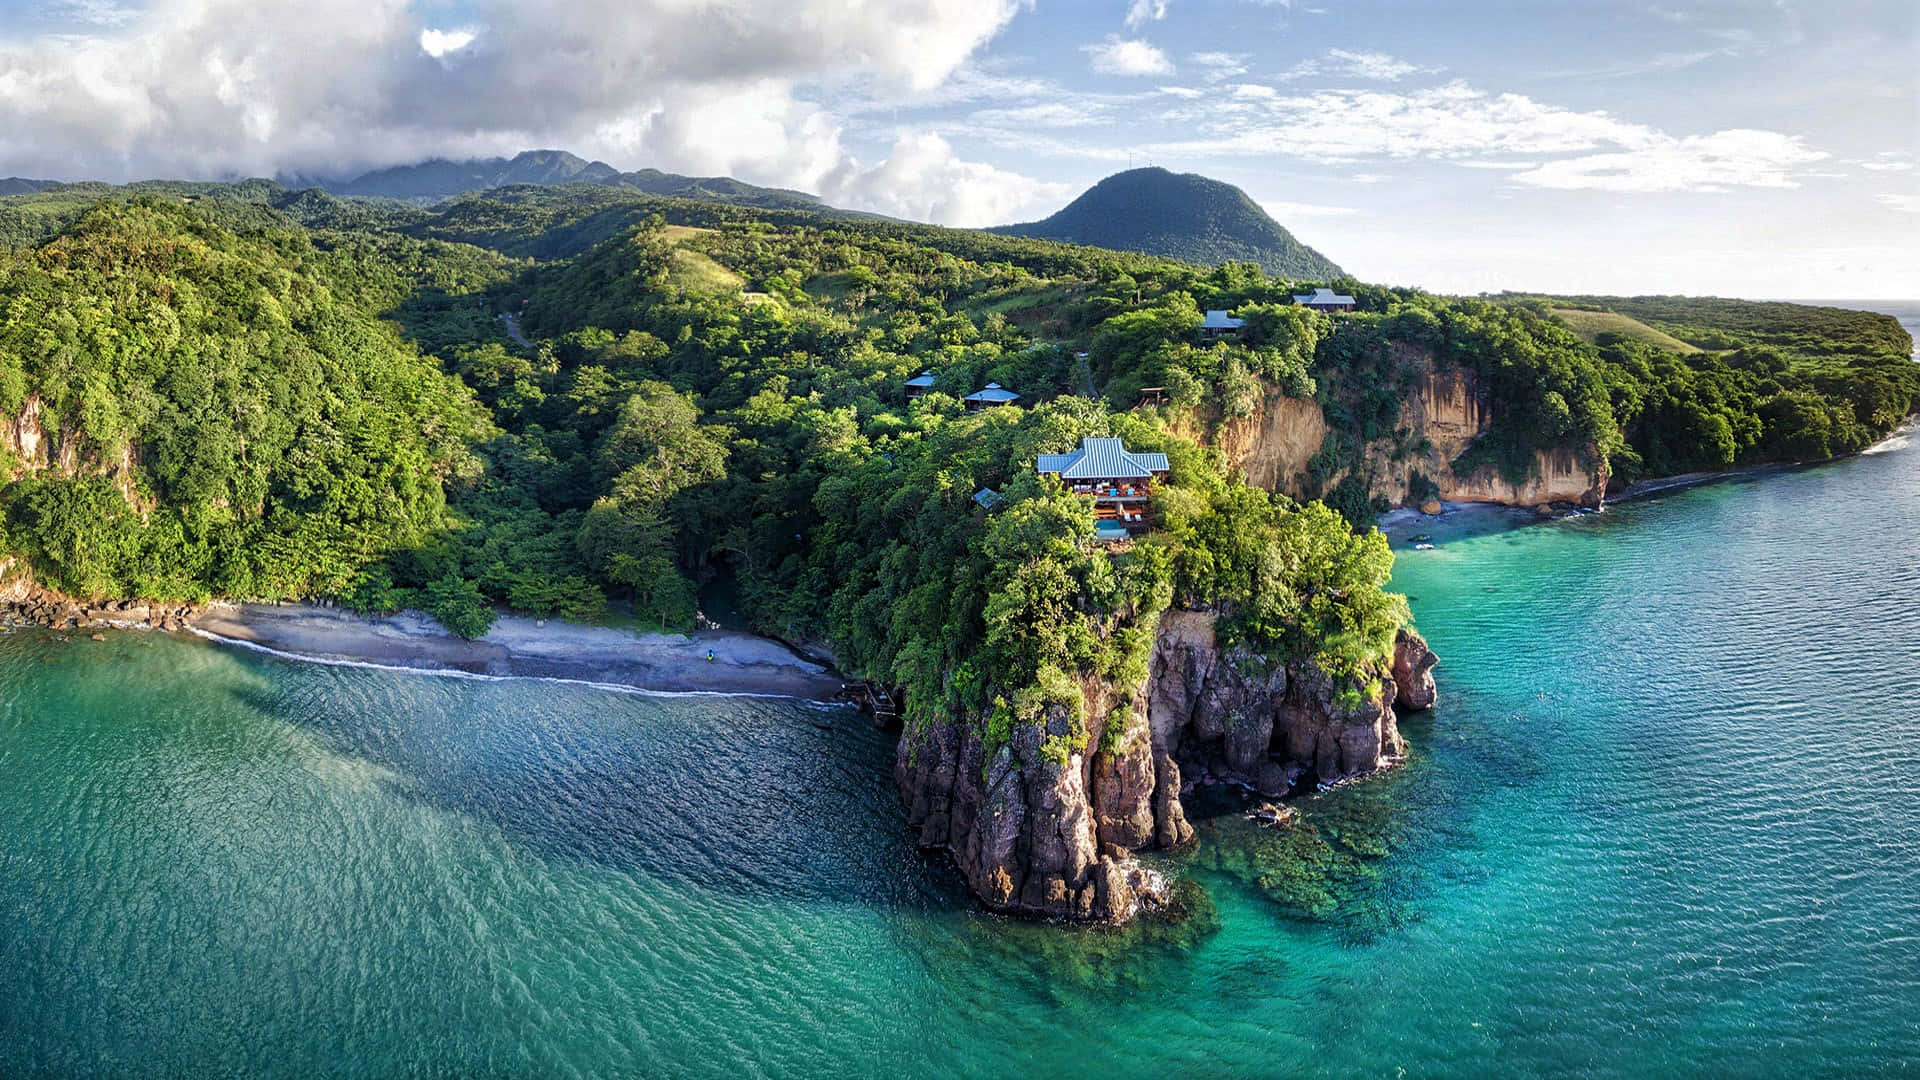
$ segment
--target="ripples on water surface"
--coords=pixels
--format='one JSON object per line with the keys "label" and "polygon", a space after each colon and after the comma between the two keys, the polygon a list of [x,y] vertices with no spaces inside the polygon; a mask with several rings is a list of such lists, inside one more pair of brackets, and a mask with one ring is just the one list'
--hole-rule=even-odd
{"label": "ripples on water surface", "polygon": [[123,633],[103,644],[22,633],[0,642],[0,1075],[845,1075],[1340,1074],[1825,1075],[1920,1070],[1920,449],[1910,446],[1833,465],[1678,493],[1588,518],[1403,552],[1399,578],[1442,662],[1443,709],[1407,724],[1417,754],[1401,772],[1309,803],[1310,830],[1285,838],[1224,818],[1179,866],[1211,894],[1185,927],[1119,934],[1009,924],[972,911],[949,874],[910,849],[891,792],[888,743],[851,713],[769,701],[649,698],[532,682],[486,683],[294,664],[193,642]]}

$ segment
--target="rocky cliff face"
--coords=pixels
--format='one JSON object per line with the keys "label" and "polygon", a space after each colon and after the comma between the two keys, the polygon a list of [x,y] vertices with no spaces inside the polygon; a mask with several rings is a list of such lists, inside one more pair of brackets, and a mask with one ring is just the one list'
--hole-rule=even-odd
{"label": "rocky cliff face", "polygon": [[1074,724],[1067,710],[1055,707],[1040,721],[1016,725],[1004,745],[988,746],[984,718],[971,716],[906,729],[898,746],[894,774],[921,846],[948,851],[975,894],[994,909],[1041,916],[1120,921],[1163,898],[1163,884],[1131,857],[1141,849],[1178,849],[1194,838],[1181,797],[1203,776],[1245,785],[1274,798],[1312,782],[1332,783],[1372,773],[1399,760],[1405,751],[1394,708],[1397,699],[1412,708],[1431,706],[1433,657],[1416,635],[1403,635],[1392,668],[1357,694],[1336,686],[1310,662],[1274,667],[1243,648],[1221,648],[1210,613],[1174,611],[1162,616],[1147,682],[1130,694],[1095,679],[1083,680],[1081,705],[1088,729],[1108,733],[1101,746],[1052,760],[1042,751],[1049,738],[1070,738]]}
{"label": "rocky cliff face", "polygon": [[9,468],[0,469],[0,482],[13,478],[5,474],[10,471],[31,471],[47,467],[46,438],[41,422],[42,404],[38,396],[28,396],[17,416],[0,420],[0,454],[10,458]]}
{"label": "rocky cliff face", "polygon": [[[1443,500],[1531,506],[1553,502],[1599,506],[1609,477],[1605,460],[1589,462],[1584,454],[1565,449],[1537,452],[1531,477],[1517,484],[1506,481],[1494,468],[1485,467],[1464,478],[1455,475],[1451,465],[1490,425],[1494,416],[1472,373],[1462,370],[1437,370],[1431,357],[1422,350],[1396,344],[1395,359],[1417,375],[1416,391],[1403,403],[1396,427],[1409,433],[1407,442],[1426,449],[1397,456],[1392,440],[1380,440],[1363,448],[1364,469],[1372,479],[1372,493],[1398,506],[1409,503],[1415,472],[1438,485]],[[1287,397],[1275,390],[1251,416],[1222,422],[1177,424],[1187,436],[1212,445],[1254,485],[1302,497],[1308,460],[1319,451],[1329,428],[1324,413],[1314,400]],[[1328,488],[1344,477],[1344,471],[1327,478]]]}
{"label": "rocky cliff face", "polygon": [[140,454],[132,444],[123,444],[116,452],[102,453],[101,448],[69,433],[65,435],[57,428],[49,431],[43,402],[38,395],[29,395],[16,415],[0,418],[0,485],[49,468],[67,476],[95,475],[110,478],[132,507],[143,515],[151,509],[150,502],[141,495],[134,476]]}

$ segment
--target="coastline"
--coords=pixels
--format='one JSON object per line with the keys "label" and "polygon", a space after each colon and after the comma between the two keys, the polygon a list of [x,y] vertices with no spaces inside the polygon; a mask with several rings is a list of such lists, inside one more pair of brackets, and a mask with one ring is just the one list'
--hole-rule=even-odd
{"label": "coastline", "polygon": [[557,679],[654,693],[759,696],[828,701],[839,697],[843,681],[825,666],[803,658],[783,644],[753,634],[704,630],[691,635],[637,632],[505,614],[483,638],[469,642],[446,631],[427,615],[411,611],[380,617],[364,617],[342,610],[315,606],[218,603],[188,618],[188,631],[220,644],[257,649],[296,660],[481,677]]}
{"label": "coastline", "polygon": [[[1474,501],[1443,501],[1441,513],[1430,516],[1411,506],[1396,507],[1381,514],[1376,525],[1398,546],[1417,534],[1430,535],[1439,542],[1487,532],[1502,531],[1599,511],[1573,511],[1544,515],[1529,507],[1503,503]],[[1873,445],[1856,452],[1811,462],[1769,462],[1736,469],[1696,472],[1645,478],[1606,496],[1605,505],[1619,504],[1719,482],[1764,476],[1830,464],[1853,457],[1873,455],[1899,448],[1920,432],[1920,417],[1911,417]]]}

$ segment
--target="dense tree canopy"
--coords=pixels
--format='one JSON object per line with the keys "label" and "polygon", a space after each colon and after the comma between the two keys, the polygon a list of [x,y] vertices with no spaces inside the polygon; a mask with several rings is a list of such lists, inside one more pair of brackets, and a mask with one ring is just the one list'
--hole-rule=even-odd
{"label": "dense tree canopy", "polygon": [[[48,583],[82,595],[335,597],[366,611],[418,605],[464,635],[484,633],[498,608],[684,628],[694,622],[704,581],[730,576],[758,629],[831,645],[849,672],[903,686],[921,715],[970,709],[1000,725],[1076,698],[1075,680],[1091,673],[1138,685],[1157,615],[1173,604],[1219,610],[1224,632],[1278,661],[1312,658],[1336,678],[1370,678],[1408,612],[1386,589],[1392,558],[1379,534],[1352,530],[1372,511],[1369,488],[1350,466],[1365,446],[1394,438],[1419,365],[1470,370],[1490,400],[1491,427],[1453,466],[1523,474],[1545,447],[1605,457],[1626,477],[1772,459],[1808,460],[1860,448],[1911,413],[1920,395],[1905,336],[1872,316],[1819,317],[1804,333],[1783,324],[1808,309],[1645,303],[1635,310],[1709,351],[1682,356],[1630,339],[1581,340],[1537,299],[1459,300],[1343,282],[1362,310],[1331,317],[1291,305],[1292,283],[1240,262],[1211,267],[988,234],[660,199],[600,189],[510,189],[425,210],[291,192],[264,183],[221,190],[52,192],[0,201],[0,222],[32,219],[0,260],[0,416],[37,410],[55,461],[3,460],[4,541]],[[1252,413],[1274,393],[1318,401],[1330,430],[1308,473],[1333,509],[1248,487],[1211,452],[1175,434]],[[1090,542],[1092,506],[1034,473],[1034,457],[1107,434],[1170,456],[1172,479],[1155,493],[1156,530],[1115,548]],[[1019,406],[968,413],[959,399],[991,380],[1019,391]],[[1242,334],[1208,342],[1196,330],[1206,308],[1238,312]],[[909,403],[901,383],[924,369],[937,373],[932,393]],[[970,497],[989,486],[1003,498],[991,512]]]}
{"label": "dense tree canopy", "polygon": [[446,525],[443,481],[468,463],[467,443],[487,422],[463,387],[351,301],[352,277],[297,231],[266,231],[242,238],[183,208],[146,203],[93,209],[53,240],[0,258],[0,415],[20,416],[33,406],[58,469],[27,473],[5,493],[10,536],[51,583],[85,595],[126,593],[165,598],[223,595],[289,597],[336,592],[365,565],[396,549],[421,543]]}

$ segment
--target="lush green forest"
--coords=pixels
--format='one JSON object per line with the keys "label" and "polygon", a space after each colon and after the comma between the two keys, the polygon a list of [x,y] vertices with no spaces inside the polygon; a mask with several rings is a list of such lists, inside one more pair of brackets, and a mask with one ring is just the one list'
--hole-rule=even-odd
{"label": "lush green forest", "polygon": [[[1064,696],[1077,673],[1139,674],[1157,613],[1173,603],[1219,608],[1226,630],[1283,659],[1312,655],[1341,677],[1372,678],[1407,612],[1384,588],[1392,560],[1378,534],[1356,530],[1375,509],[1363,477],[1330,483],[1367,443],[1394,439],[1417,361],[1471,370],[1494,406],[1492,427],[1453,467],[1524,470],[1545,446],[1607,456],[1623,477],[1858,450],[1912,411],[1920,394],[1904,333],[1883,317],[1764,305],[1606,302],[1708,351],[1682,357],[1627,338],[1584,341],[1550,311],[1585,300],[1454,299],[1354,284],[1361,311],[1330,317],[1290,305],[1294,284],[1240,262],[1217,267],[976,232],[676,200],[598,187],[513,188],[423,209],[250,184],[44,191],[0,200],[9,251],[0,255],[0,416],[37,410],[52,468],[16,455],[0,462],[4,541],[47,585],[89,596],[334,598],[366,611],[421,606],[461,634],[483,634],[498,609],[688,627],[707,579],[730,574],[760,630],[832,645],[849,672],[912,688],[913,709],[974,708],[1009,722]],[[1211,452],[1171,432],[1251,413],[1273,392],[1318,400],[1332,430],[1309,471],[1338,512],[1246,486]],[[1151,535],[1114,547],[1091,544],[1092,506],[1034,475],[1032,459],[1098,433],[1171,457]],[[991,379],[1021,392],[1021,406],[968,413],[959,399]],[[1201,342],[1196,329],[1204,308],[1231,308],[1247,321],[1234,340]],[[908,403],[901,383],[926,368],[939,373],[934,393]],[[983,486],[1005,496],[991,513],[970,499]],[[1147,387],[1162,388],[1165,403],[1137,408]]]}
{"label": "lush green forest", "polygon": [[[1911,360],[1912,339],[1894,318],[1874,313],[1786,303],[1676,297],[1580,297],[1554,298],[1552,305],[1619,312],[1702,350],[1682,355],[1621,334],[1600,334],[1596,348],[1606,370],[1615,418],[1625,434],[1611,458],[1615,475],[1626,480],[1774,461],[1813,461],[1865,449],[1920,407],[1920,370]],[[1522,298],[1514,303],[1539,311],[1542,301]]]}

